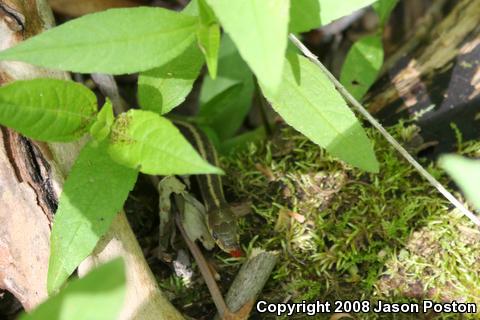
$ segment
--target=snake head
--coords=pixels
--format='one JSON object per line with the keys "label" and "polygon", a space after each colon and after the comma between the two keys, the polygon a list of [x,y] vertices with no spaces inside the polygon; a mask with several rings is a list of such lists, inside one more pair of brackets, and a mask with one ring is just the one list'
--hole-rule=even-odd
{"label": "snake head", "polygon": [[229,206],[226,205],[219,208],[215,208],[207,213],[207,225],[213,238],[218,246],[225,252],[229,253],[233,257],[238,257],[242,255],[242,251],[239,244],[238,227],[236,217]]}

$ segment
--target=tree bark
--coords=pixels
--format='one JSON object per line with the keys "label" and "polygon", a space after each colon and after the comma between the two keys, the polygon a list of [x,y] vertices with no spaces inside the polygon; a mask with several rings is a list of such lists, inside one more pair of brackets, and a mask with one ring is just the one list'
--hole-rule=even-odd
{"label": "tree bark", "polygon": [[[6,128],[2,128],[0,135],[0,287],[9,291],[21,302],[26,311],[30,310],[47,298],[46,284],[49,254],[51,223],[63,182],[62,175],[46,145],[31,141]],[[34,1],[21,1],[8,0],[0,2],[0,48],[4,49],[12,46],[42,29],[50,27],[39,15],[40,9]],[[45,77],[68,78],[65,73],[48,71],[22,63],[1,61],[0,66],[0,80],[2,85],[15,80]],[[48,22],[48,11],[45,16]]]}

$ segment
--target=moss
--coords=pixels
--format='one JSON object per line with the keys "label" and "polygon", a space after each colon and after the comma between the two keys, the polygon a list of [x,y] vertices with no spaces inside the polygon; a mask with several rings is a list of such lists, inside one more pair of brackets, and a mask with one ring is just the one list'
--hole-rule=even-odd
{"label": "moss", "polygon": [[[279,261],[260,298],[272,302],[297,301],[366,299],[375,302],[380,299],[395,302],[407,302],[431,299],[438,301],[454,300],[480,303],[479,291],[480,281],[480,232],[465,218],[451,210],[451,205],[408,164],[391,147],[376,131],[369,130],[381,167],[380,174],[367,174],[333,158],[307,139],[289,128],[282,128],[271,141],[252,143],[240,152],[221,159],[227,173],[224,178],[226,192],[229,202],[252,202],[252,214],[240,219],[241,240],[247,251],[254,247],[279,251]],[[177,279],[171,278],[161,281],[161,286],[170,293],[176,306],[188,314],[200,319],[207,319],[215,313],[206,288],[197,274],[196,279],[188,289]],[[242,263],[242,259],[229,258],[223,252],[215,251],[215,267],[222,276],[221,289],[226,291]],[[400,124],[388,130],[411,151],[421,150],[424,144],[416,128]],[[423,318],[458,319],[458,315],[380,315],[371,313],[354,315],[358,319],[416,319]],[[471,156],[480,156],[480,143],[463,142],[459,136],[459,150]],[[450,183],[439,168],[429,165],[428,170],[445,184]],[[310,319],[330,319],[331,315],[321,315]],[[265,315],[253,315],[253,319],[270,319]],[[289,319],[304,319],[306,315],[300,314]]]}
{"label": "moss", "polygon": [[[480,303],[480,299],[477,287],[480,283],[480,267],[478,255],[480,244],[478,232],[468,220],[450,211],[450,204],[407,163],[392,148],[377,132],[369,129],[381,167],[380,174],[367,174],[331,157],[303,136],[288,128],[284,128],[271,142],[251,144],[247,150],[225,159],[227,193],[233,201],[252,200],[253,214],[241,220],[243,243],[281,252],[281,259],[261,297],[269,301],[302,300],[368,299],[373,301],[383,299],[395,302],[431,298],[438,301],[461,300]],[[418,147],[418,131],[411,127],[399,125],[389,130],[412,150]],[[478,145],[466,144],[461,149],[470,153],[479,151]],[[448,182],[439,170],[431,166],[429,170],[444,182]],[[224,264],[224,270],[234,272],[236,265]],[[361,316],[366,319],[380,317],[374,314]],[[404,315],[405,320],[412,316]]]}

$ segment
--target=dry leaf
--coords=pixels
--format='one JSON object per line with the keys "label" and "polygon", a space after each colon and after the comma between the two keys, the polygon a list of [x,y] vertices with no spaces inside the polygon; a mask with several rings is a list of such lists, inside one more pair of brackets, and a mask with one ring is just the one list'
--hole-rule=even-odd
{"label": "dry leaf", "polygon": [[306,219],[305,216],[296,212],[288,210],[287,212],[289,216],[296,220],[296,221],[300,223],[304,223]]}

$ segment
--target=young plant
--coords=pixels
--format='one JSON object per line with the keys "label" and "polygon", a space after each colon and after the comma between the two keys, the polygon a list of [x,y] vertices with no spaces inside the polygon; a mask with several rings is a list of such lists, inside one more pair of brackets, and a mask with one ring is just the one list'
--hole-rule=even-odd
{"label": "young plant", "polygon": [[378,16],[380,24],[376,34],[365,36],[355,42],[348,53],[341,70],[340,81],[356,100],[361,101],[368,90],[377,78],[383,65],[384,55],[382,40],[383,30],[391,13],[399,0],[380,0],[373,5]]}

